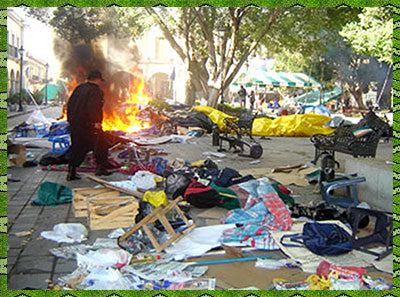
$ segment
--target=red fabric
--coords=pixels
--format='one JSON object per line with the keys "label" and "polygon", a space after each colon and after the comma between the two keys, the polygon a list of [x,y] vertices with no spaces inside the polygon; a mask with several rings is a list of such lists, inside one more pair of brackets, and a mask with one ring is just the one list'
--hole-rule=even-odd
{"label": "red fabric", "polygon": [[186,190],[184,194],[184,200],[186,200],[188,195],[195,194],[212,190],[214,189],[210,187],[208,187],[198,182],[197,180],[193,179],[189,185]]}

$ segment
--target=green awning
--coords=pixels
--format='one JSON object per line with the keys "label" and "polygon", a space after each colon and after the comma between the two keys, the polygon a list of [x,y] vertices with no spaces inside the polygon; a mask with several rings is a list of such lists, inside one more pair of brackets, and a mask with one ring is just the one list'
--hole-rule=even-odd
{"label": "green awning", "polygon": [[234,85],[245,85],[248,87],[255,85],[262,87],[270,86],[281,87],[294,87],[313,88],[317,88],[321,87],[320,82],[314,78],[303,73],[276,72],[265,71],[260,68],[247,71],[247,73],[243,73],[239,77],[234,83]]}
{"label": "green awning", "polygon": [[[297,97],[294,99],[296,102],[300,102],[306,104],[320,103],[320,90],[316,90],[318,91],[309,92]],[[321,103],[321,104],[325,104],[332,100],[334,100],[341,96],[342,92],[341,88],[340,87],[336,87],[331,91],[326,91],[322,92]]]}
{"label": "green awning", "polygon": [[50,101],[55,101],[58,93],[59,92],[64,90],[60,87],[62,86],[51,84],[50,83],[48,84],[40,90],[40,93],[45,97],[47,91],[47,100]]}

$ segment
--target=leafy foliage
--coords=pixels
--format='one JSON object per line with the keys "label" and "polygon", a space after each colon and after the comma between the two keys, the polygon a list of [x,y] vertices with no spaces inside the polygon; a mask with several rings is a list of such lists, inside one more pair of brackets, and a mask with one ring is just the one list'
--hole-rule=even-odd
{"label": "leafy foliage", "polygon": [[361,14],[359,14],[359,20],[356,22],[351,22],[344,26],[340,33],[349,44],[350,44],[356,53],[363,55],[370,55],[378,58],[378,62],[384,62],[389,64],[393,63],[392,57],[393,49],[392,42],[393,32],[392,9],[388,7],[377,7],[375,8],[364,8]]}
{"label": "leafy foliage", "polygon": [[[86,43],[87,44],[107,34],[121,38],[130,37],[136,37],[140,35],[148,24],[143,19],[144,14],[139,8],[130,12],[128,17],[123,8],[111,7],[83,7],[79,8],[71,7],[60,7],[56,8],[27,8],[27,14],[51,26],[60,38],[72,44]],[[133,28],[127,25],[133,26]]]}

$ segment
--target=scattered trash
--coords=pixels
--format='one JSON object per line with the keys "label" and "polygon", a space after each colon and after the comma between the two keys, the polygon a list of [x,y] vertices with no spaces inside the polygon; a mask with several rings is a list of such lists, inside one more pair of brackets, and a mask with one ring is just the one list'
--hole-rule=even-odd
{"label": "scattered trash", "polygon": [[362,281],[366,284],[366,288],[372,290],[389,290],[393,289],[393,285],[387,284],[384,280],[380,278],[376,280],[374,280],[370,277],[367,275],[363,275],[362,277]]}
{"label": "scattered trash", "polygon": [[34,229],[32,229],[28,231],[24,231],[15,233],[13,234],[16,235],[18,237],[23,237],[31,235],[34,231]]}
{"label": "scattered trash", "polygon": [[124,234],[125,233],[124,229],[120,228],[114,230],[106,236],[109,238],[115,239],[118,238]]}
{"label": "scattered trash", "polygon": [[308,290],[310,286],[307,282],[297,282],[279,281],[274,281],[272,287],[269,289],[276,290]]}
{"label": "scattered trash", "polygon": [[174,284],[173,284],[166,289],[170,290],[215,290],[215,279],[195,279],[190,281]]}
{"label": "scattered trash", "polygon": [[136,185],[137,189],[143,192],[152,189],[156,188],[155,175],[148,171],[137,171],[134,176],[129,179]]}
{"label": "scattered trash", "polygon": [[69,259],[76,259],[76,253],[82,254],[86,254],[89,250],[90,246],[82,244],[77,244],[79,245],[72,245],[55,248],[50,249],[49,252],[55,256],[60,258]]}
{"label": "scattered trash", "polygon": [[256,260],[255,267],[268,269],[271,270],[275,270],[283,267],[286,265],[286,261],[285,259],[281,260],[267,259],[262,259],[260,258]]}
{"label": "scattered trash", "polygon": [[93,248],[99,249],[100,248],[117,249],[119,248],[117,239],[105,238],[96,238],[95,242],[93,244]]}
{"label": "scattered trash", "polygon": [[157,207],[161,205],[166,206],[168,205],[168,201],[166,193],[164,191],[160,191],[156,192],[147,191],[144,195],[142,200],[150,203],[155,207]]}
{"label": "scattered trash", "polygon": [[94,269],[82,281],[81,285],[85,286],[86,284],[85,290],[129,290],[130,288],[128,283],[127,283],[122,275],[118,270],[109,267],[105,269],[101,268]]}
{"label": "scattered trash", "polygon": [[210,156],[218,158],[225,158],[226,156],[227,155],[223,153],[213,152],[203,152],[203,155],[208,156]]}
{"label": "scattered trash", "polygon": [[77,267],[84,267],[90,269],[101,267],[107,267],[116,266],[117,268],[121,268],[129,263],[132,256],[131,254],[121,249],[116,249],[118,248],[113,249],[105,248],[106,249],[101,249],[94,251],[90,251],[86,254],[82,255],[82,254],[77,253]]}
{"label": "scattered trash", "polygon": [[249,162],[250,165],[255,165],[261,163],[261,160],[257,160]]}
{"label": "scattered trash", "polygon": [[86,240],[88,234],[87,230],[83,224],[77,223],[62,223],[54,226],[52,231],[44,231],[40,233],[40,237],[41,236],[46,239],[56,241],[59,243],[72,243],[77,242],[79,243]]}

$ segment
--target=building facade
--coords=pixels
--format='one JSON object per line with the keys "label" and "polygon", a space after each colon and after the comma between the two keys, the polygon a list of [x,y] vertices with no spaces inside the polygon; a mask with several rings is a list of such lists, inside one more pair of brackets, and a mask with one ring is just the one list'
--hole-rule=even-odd
{"label": "building facade", "polygon": [[155,97],[164,100],[170,100],[177,103],[184,103],[185,99],[185,78],[186,72],[184,63],[181,59],[171,47],[169,43],[165,38],[159,28],[154,26],[145,32],[142,38],[136,42],[136,44],[139,54],[139,58],[138,65],[142,70],[151,92]]}
{"label": "building facade", "polygon": [[7,56],[7,80],[8,84],[7,89],[7,93],[11,95],[20,91],[21,69],[21,57],[20,50],[22,46],[23,32],[24,26],[21,18],[16,12],[11,9],[8,9],[7,22],[7,47],[8,51]]}
{"label": "building facade", "polygon": [[28,52],[24,55],[23,68],[23,72],[25,80],[25,87],[32,93],[44,87],[48,78],[48,64],[32,56]]}

